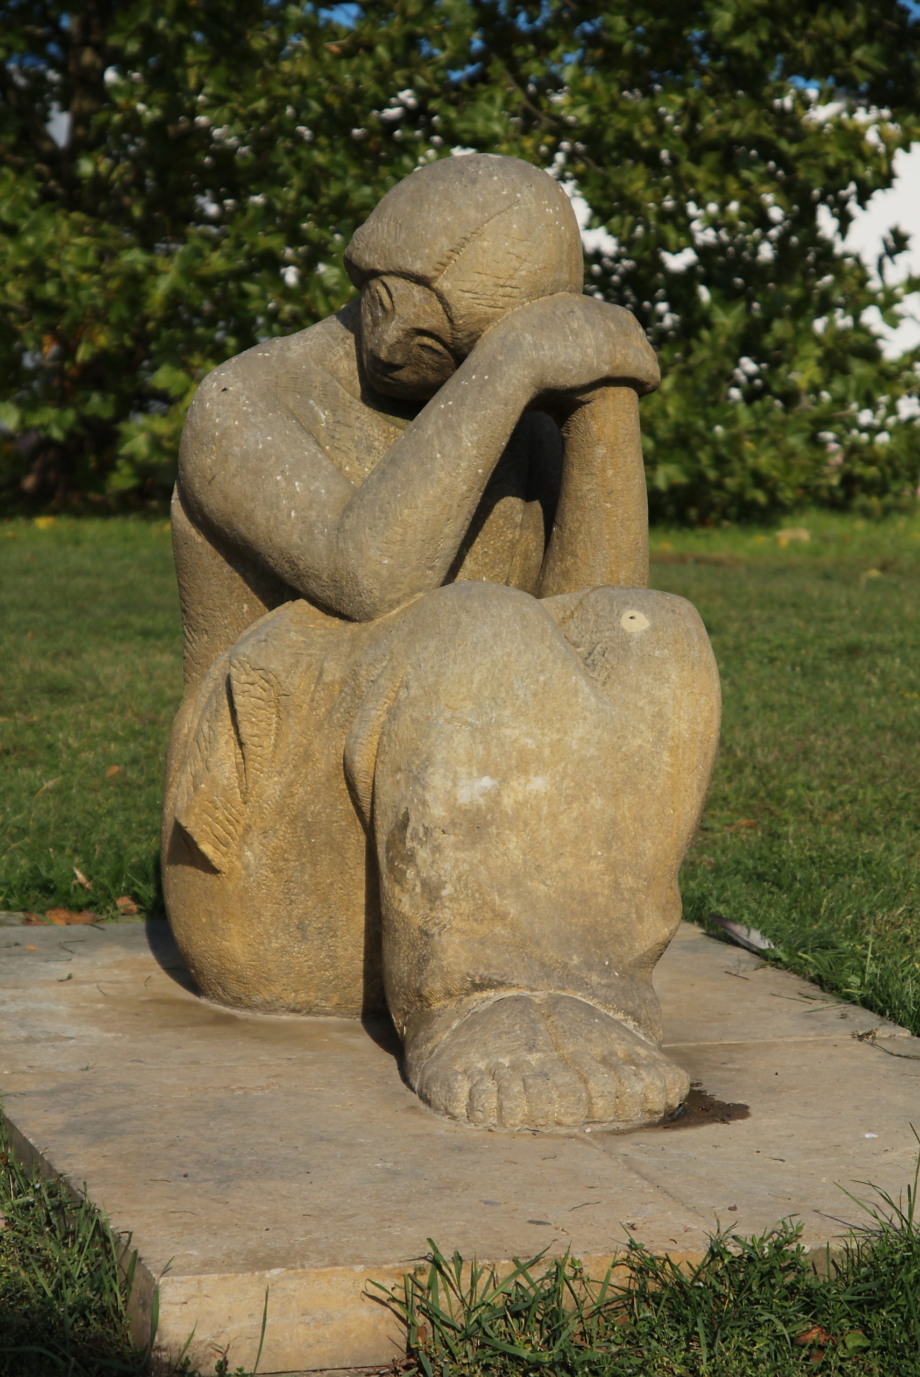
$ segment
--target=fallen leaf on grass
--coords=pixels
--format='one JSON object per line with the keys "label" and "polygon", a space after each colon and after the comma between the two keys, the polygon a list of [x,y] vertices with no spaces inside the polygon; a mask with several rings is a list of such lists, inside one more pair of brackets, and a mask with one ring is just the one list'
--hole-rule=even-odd
{"label": "fallen leaf on grass", "polygon": [[33,797],[37,798],[57,784],[64,777],[58,777],[44,783]]}
{"label": "fallen leaf on grass", "polygon": [[806,1330],[797,1337],[795,1341],[797,1345],[805,1346],[819,1343],[825,1345],[832,1342],[832,1335],[820,1326],[815,1325]]}
{"label": "fallen leaf on grass", "polygon": [[98,920],[98,916],[95,912],[85,911],[76,912],[61,908],[46,910],[45,921],[54,925],[92,924]]}
{"label": "fallen leaf on grass", "polygon": [[122,767],[118,764],[109,766],[105,771],[103,776],[106,778],[112,778],[120,772]]}
{"label": "fallen leaf on grass", "polygon": [[115,904],[122,916],[129,916],[136,915],[139,911],[138,905],[128,896],[121,896],[115,900]]}
{"label": "fallen leaf on grass", "polygon": [[91,883],[83,873],[75,866],[73,866],[75,878],[74,883],[79,884],[82,888],[88,892],[91,888]]}

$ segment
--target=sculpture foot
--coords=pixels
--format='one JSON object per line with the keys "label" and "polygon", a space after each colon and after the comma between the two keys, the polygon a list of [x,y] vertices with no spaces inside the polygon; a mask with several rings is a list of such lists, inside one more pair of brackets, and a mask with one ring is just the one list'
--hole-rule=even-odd
{"label": "sculpture foot", "polygon": [[599,1124],[622,1130],[657,1123],[676,1109],[690,1090],[687,1074],[622,1022],[573,996],[555,993],[535,995],[508,995],[475,1008],[447,1033],[418,1069],[412,1068],[411,1047],[407,1049],[410,1077],[420,1098],[438,1113],[473,1124],[511,1129],[557,1129]]}

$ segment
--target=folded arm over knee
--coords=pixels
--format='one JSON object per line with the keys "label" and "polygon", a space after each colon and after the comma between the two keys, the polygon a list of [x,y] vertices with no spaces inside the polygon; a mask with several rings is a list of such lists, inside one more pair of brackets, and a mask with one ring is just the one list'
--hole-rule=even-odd
{"label": "folded arm over knee", "polygon": [[543,394],[578,395],[607,380],[623,380],[646,392],[657,383],[657,364],[636,321],[627,312],[565,292],[519,308],[487,332],[357,489],[324,454],[307,426],[272,390],[274,341],[217,369],[202,385],[187,420],[180,459],[180,486],[192,518],[284,579],[298,593],[343,616],[358,620],[374,619],[443,584],[494,469],[522,412]]}

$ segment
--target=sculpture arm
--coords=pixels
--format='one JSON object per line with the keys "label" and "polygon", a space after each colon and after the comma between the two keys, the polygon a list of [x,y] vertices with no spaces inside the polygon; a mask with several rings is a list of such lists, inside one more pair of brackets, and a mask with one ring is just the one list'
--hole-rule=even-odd
{"label": "sculpture arm", "polygon": [[572,411],[562,428],[565,448],[562,482],[550,539],[541,574],[539,597],[546,597],[596,586],[647,587],[649,571],[647,492],[642,452],[637,391],[630,387],[608,385],[597,390]]}
{"label": "sculpture arm", "polygon": [[487,336],[387,452],[380,464],[356,490],[334,466],[308,431],[271,393],[272,348],[266,345],[217,369],[202,383],[186,423],[180,457],[180,484],[184,501],[201,525],[238,549],[254,555],[298,593],[340,615],[356,620],[372,620],[443,584],[491,474],[534,391],[519,339]]}

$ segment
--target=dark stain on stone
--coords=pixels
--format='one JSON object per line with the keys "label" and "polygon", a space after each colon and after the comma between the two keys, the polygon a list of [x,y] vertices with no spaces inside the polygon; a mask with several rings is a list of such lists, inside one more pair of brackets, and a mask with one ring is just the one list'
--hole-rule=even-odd
{"label": "dark stain on stone", "polygon": [[703,1089],[701,1083],[693,1083],[686,1100],[669,1119],[661,1125],[662,1129],[669,1130],[721,1123],[725,1124],[749,1118],[750,1110],[748,1105],[741,1103],[731,1103],[719,1101]]}

